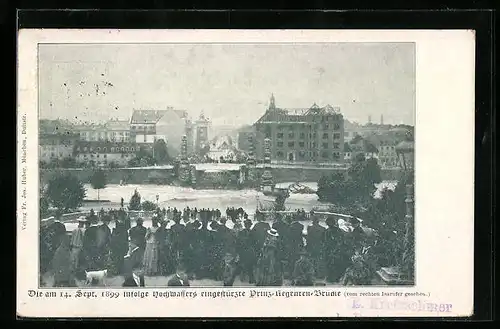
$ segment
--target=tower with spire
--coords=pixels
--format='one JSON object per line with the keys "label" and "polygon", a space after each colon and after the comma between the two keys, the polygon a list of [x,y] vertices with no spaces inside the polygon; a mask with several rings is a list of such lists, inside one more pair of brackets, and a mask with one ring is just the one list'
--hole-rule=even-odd
{"label": "tower with spire", "polygon": [[209,119],[205,116],[203,111],[201,111],[199,118],[196,120],[195,125],[196,126],[195,130],[194,147],[196,153],[200,152],[207,144],[208,146],[209,138],[209,128],[211,123]]}
{"label": "tower with spire", "polygon": [[273,110],[276,109],[275,102],[275,98],[273,93],[272,93],[270,98],[269,109],[269,110]]}
{"label": "tower with spire", "polygon": [[384,125],[384,118],[383,114],[381,114],[380,123],[382,125]]}

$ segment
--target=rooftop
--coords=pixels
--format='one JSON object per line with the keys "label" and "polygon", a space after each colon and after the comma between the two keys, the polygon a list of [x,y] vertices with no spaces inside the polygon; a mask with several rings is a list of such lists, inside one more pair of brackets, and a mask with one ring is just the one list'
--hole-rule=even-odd
{"label": "rooftop", "polygon": [[174,110],[173,108],[169,108],[166,110],[134,110],[131,119],[130,123],[139,124],[143,123],[152,124],[156,124],[161,118],[167,114],[172,114],[180,118],[187,119],[188,116],[186,111],[180,110]]}
{"label": "rooftop", "polygon": [[305,122],[310,121],[310,116],[337,115],[342,115],[339,107],[334,107],[329,104],[323,107],[319,107],[315,102],[310,108],[271,108],[266,111],[256,123],[269,122]]}

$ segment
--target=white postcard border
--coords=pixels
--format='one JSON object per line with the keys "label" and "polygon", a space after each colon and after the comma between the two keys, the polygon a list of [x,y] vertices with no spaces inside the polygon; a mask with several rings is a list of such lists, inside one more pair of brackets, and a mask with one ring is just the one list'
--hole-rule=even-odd
{"label": "white postcard border", "polygon": [[[18,43],[18,108],[17,299],[18,316],[39,317],[295,317],[466,316],[473,314],[474,178],[474,88],[475,36],[473,31],[400,30],[142,30],[19,30]],[[184,291],[197,292],[197,298],[92,298],[75,298],[76,289],[38,289],[38,154],[37,53],[38,43],[154,43],[242,42],[249,43],[378,42],[414,42],[416,46],[416,146],[415,183],[416,287],[296,288],[291,287],[269,288],[190,288]],[[340,297],[250,297],[251,291],[262,293],[278,290],[285,292],[301,292],[308,291],[339,292]],[[381,297],[385,302],[383,309],[374,309],[368,297],[348,297],[347,293],[376,292],[402,292],[403,297]],[[203,291],[245,292],[246,297],[210,298],[200,297]],[[122,292],[129,289],[83,289],[83,293],[94,291],[99,296],[106,291]],[[433,303],[441,307],[434,311],[422,310],[422,303]],[[140,292],[173,291],[167,288],[135,289]],[[29,297],[30,290],[42,293],[43,297]],[[420,297],[404,297],[404,293],[423,293]],[[56,297],[45,297],[45,292],[56,291]],[[60,297],[65,292],[72,294],[71,298]]]}

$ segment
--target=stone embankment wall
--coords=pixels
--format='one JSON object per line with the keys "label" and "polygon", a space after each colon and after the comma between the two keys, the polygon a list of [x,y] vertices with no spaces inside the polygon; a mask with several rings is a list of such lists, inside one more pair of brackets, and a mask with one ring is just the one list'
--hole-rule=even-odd
{"label": "stone embankment wall", "polygon": [[[124,168],[116,169],[102,169],[105,171],[108,184],[119,184],[121,181],[130,184],[171,184],[175,179],[175,174],[174,169],[170,168],[142,168],[138,169]],[[272,168],[273,179],[275,183],[292,182],[317,182],[321,176],[344,172],[347,170],[343,168],[330,168],[294,167],[292,168]],[[194,187],[201,189],[210,189],[215,188],[234,189],[254,185],[247,182],[239,183],[239,173],[234,171],[216,174],[197,171]],[[89,183],[93,173],[93,169],[40,169],[40,183],[45,184],[55,175],[68,172],[75,176],[84,183]],[[399,180],[402,174],[400,169],[397,168],[393,169],[382,169],[382,180]],[[259,167],[250,170],[254,170],[254,174],[257,179],[256,185],[258,185],[264,169]]]}

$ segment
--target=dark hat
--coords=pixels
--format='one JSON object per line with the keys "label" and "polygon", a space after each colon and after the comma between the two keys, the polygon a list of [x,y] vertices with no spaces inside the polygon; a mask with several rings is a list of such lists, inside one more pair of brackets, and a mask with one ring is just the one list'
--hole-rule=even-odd
{"label": "dark hat", "polygon": [[247,225],[250,226],[253,224],[251,220],[247,218],[247,219],[244,220],[243,223],[246,227]]}
{"label": "dark hat", "polygon": [[140,218],[140,217],[136,219],[136,223],[143,223],[144,222],[142,218]]}
{"label": "dark hat", "polygon": [[274,229],[270,228],[272,229],[267,230],[268,235],[270,235],[274,237],[278,237],[279,235],[278,231]]}
{"label": "dark hat", "polygon": [[336,226],[338,225],[338,221],[332,216],[328,216],[326,220],[326,223],[329,227]]}

